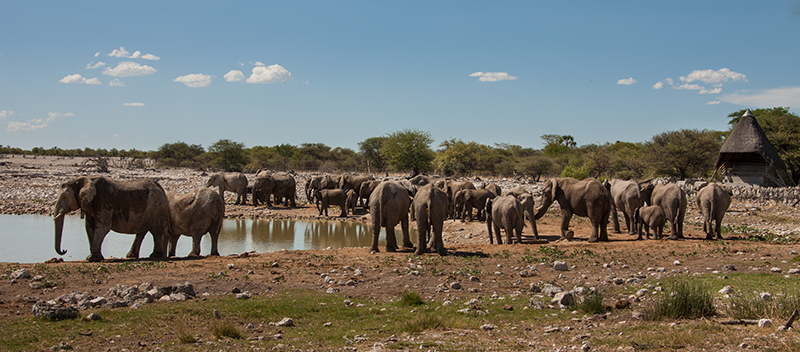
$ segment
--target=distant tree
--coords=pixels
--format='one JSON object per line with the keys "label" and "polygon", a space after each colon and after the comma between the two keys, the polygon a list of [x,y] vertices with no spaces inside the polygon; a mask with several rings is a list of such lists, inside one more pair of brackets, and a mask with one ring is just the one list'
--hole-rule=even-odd
{"label": "distant tree", "polygon": [[440,144],[440,149],[436,154],[434,161],[437,171],[447,175],[459,174],[464,175],[469,175],[477,171],[494,172],[494,165],[502,161],[502,157],[500,152],[489,146],[474,142],[464,142],[459,139],[451,139],[445,141]]}
{"label": "distant tree", "polygon": [[[177,167],[199,167],[202,165],[202,161],[199,157],[205,153],[205,151],[201,145],[191,145],[180,141],[175,143],[168,143],[161,146],[158,150],[151,154],[151,156],[159,165]],[[113,153],[110,154],[119,154],[119,151],[112,149]]]}
{"label": "distant tree", "polygon": [[682,180],[688,177],[702,176],[712,169],[722,145],[721,135],[715,131],[690,129],[684,129],[677,131],[663,132],[653,137],[651,141],[645,143],[643,154],[647,156],[647,160],[653,167],[657,175],[664,175],[677,177]]}
{"label": "distant tree", "polygon": [[388,165],[398,171],[411,170],[415,173],[431,170],[431,164],[435,157],[435,154],[430,146],[434,142],[429,132],[425,132],[414,129],[406,129],[388,134],[382,145],[381,151]]}
{"label": "distant tree", "polygon": [[[757,121],[764,131],[771,144],[773,145],[791,173],[792,180],[796,185],[800,180],[800,117],[796,114],[789,112],[790,107],[776,107],[769,109],[759,109],[751,110]],[[733,119],[729,122],[731,131],[746,110],[739,110],[727,116]]]}
{"label": "distant tree", "polygon": [[517,173],[525,175],[530,175],[536,181],[540,180],[540,176],[550,174],[556,171],[557,164],[552,159],[552,158],[540,152],[539,153],[521,158],[516,170]]}
{"label": "distant tree", "polygon": [[243,143],[234,142],[228,139],[222,139],[209,146],[208,150],[211,157],[210,162],[211,166],[219,168],[229,172],[239,172],[243,171],[245,165],[249,164],[249,158],[245,152]]}
{"label": "distant tree", "polygon": [[327,171],[333,171],[332,166],[329,162],[334,160],[330,147],[322,143],[302,143],[298,149],[297,152],[301,168],[307,170],[318,170],[326,164]]}
{"label": "distant tree", "polygon": [[551,156],[557,156],[565,154],[569,152],[576,147],[576,143],[573,137],[568,135],[545,134],[539,137],[544,140],[546,144],[543,150],[544,153]]}
{"label": "distant tree", "polygon": [[382,146],[387,137],[370,137],[359,143],[359,150],[362,158],[367,165],[369,172],[382,172],[386,167],[387,163],[381,151]]}

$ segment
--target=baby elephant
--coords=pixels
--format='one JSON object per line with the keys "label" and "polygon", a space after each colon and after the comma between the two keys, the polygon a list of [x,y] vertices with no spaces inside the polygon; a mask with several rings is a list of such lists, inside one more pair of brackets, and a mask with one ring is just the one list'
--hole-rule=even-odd
{"label": "baby elephant", "polygon": [[189,256],[200,256],[200,240],[207,231],[210,235],[212,243],[210,255],[219,256],[218,245],[218,240],[225,212],[225,204],[223,198],[216,192],[208,188],[197,188],[189,193],[181,195],[169,194],[170,226],[169,256],[175,256],[176,246],[180,235],[190,236],[193,240],[192,249]]}
{"label": "baby elephant", "polygon": [[355,193],[353,192],[350,196],[341,189],[318,189],[314,191],[315,202],[319,204],[319,216],[323,215],[328,216],[328,207],[330,206],[339,205],[341,209],[340,217],[346,217],[347,215],[348,202],[348,198],[352,198],[351,201],[355,203]]}
{"label": "baby elephant", "polygon": [[[653,229],[655,239],[660,239],[662,235],[664,226],[666,221],[666,217],[661,207],[657,205],[652,205],[650,206],[640,207],[635,210],[634,215],[640,227],[643,226],[645,230],[646,238],[650,240],[650,228]],[[642,240],[642,235],[641,228],[637,229],[638,236],[637,240]]]}

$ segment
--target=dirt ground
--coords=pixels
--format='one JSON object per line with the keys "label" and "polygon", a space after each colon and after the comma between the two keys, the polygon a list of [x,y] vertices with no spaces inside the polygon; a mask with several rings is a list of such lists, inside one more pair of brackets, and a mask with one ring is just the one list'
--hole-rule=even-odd
{"label": "dirt ground", "polygon": [[[238,291],[261,292],[278,292],[289,289],[304,289],[324,292],[335,287],[345,297],[364,297],[377,300],[395,300],[405,291],[413,290],[426,300],[440,304],[446,300],[499,295],[533,297],[528,285],[552,283],[567,290],[580,286],[616,293],[603,299],[608,304],[629,296],[619,286],[629,286],[633,292],[665,277],[726,272],[726,265],[734,265],[739,272],[768,273],[788,276],[788,270],[800,268],[794,259],[800,251],[800,244],[746,241],[746,228],[771,221],[798,228],[796,212],[793,208],[779,205],[769,208],[734,202],[726,219],[743,230],[726,234],[726,241],[705,241],[696,210],[692,205],[686,219],[684,240],[637,240],[627,234],[615,234],[609,226],[610,243],[586,243],[590,231],[588,219],[573,218],[571,228],[576,232],[574,241],[558,241],[560,219],[553,209],[537,223],[540,234],[548,244],[489,245],[485,223],[446,220],[443,236],[449,255],[455,258],[479,257],[480,267],[473,267],[475,280],[463,273],[463,261],[436,261],[437,254],[414,256],[410,249],[388,254],[383,247],[379,253],[371,254],[368,248],[352,248],[264,253],[245,253],[233,256],[194,258],[172,258],[160,261],[168,265],[142,270],[121,271],[96,279],[64,280],[54,287],[42,288],[28,280],[11,280],[7,275],[17,268],[28,268],[35,277],[43,264],[50,268],[83,266],[85,261],[32,264],[0,263],[4,275],[0,282],[0,320],[32,315],[31,307],[38,300],[50,300],[70,292],[94,292],[99,294],[116,285],[136,285],[147,282],[160,287],[186,282],[192,283],[197,294],[223,295]],[[317,218],[316,209],[306,204],[292,209],[277,206],[271,209],[229,205],[227,217]],[[613,311],[607,324],[627,321],[633,328],[639,321],[633,315],[650,301],[645,299],[626,309]],[[543,254],[551,247],[572,255],[563,259],[570,268],[566,271],[555,271],[552,259]],[[753,334],[752,329],[742,332],[731,332],[733,345],[712,347],[708,350],[739,350],[738,344]],[[341,285],[357,268],[363,273],[354,284]],[[345,221],[368,221],[369,215],[349,216]],[[108,258],[105,263],[125,263],[129,260]],[[336,278],[339,282],[325,282],[323,274]],[[462,289],[450,289],[450,284],[457,280]],[[54,185],[59,183],[45,178],[39,182]],[[4,184],[16,182],[14,178],[3,177]],[[687,346],[687,350],[700,350],[704,346]],[[542,337],[544,342],[556,344],[562,343]],[[526,227],[523,234],[530,235],[531,229]],[[540,260],[521,260],[540,256]]]}

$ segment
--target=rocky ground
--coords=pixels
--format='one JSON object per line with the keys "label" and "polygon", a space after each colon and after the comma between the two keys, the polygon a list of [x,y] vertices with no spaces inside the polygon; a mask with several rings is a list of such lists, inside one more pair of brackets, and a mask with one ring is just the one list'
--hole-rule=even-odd
{"label": "rocky ground", "polygon": [[[599,244],[585,243],[589,233],[588,220],[575,218],[572,223],[577,240],[557,243],[560,220],[552,211],[538,222],[540,234],[550,242],[543,245],[488,245],[485,223],[446,220],[443,240],[453,260],[435,260],[436,255],[413,257],[410,252],[370,254],[367,247],[314,251],[286,251],[186,260],[182,258],[169,259],[166,266],[48,284],[36,265],[5,264],[0,281],[0,320],[31,315],[33,305],[40,300],[52,300],[70,293],[75,305],[81,300],[75,294],[92,292],[93,300],[101,296],[107,301],[98,305],[133,305],[149,291],[191,283],[196,297],[241,293],[265,294],[290,289],[308,289],[380,300],[395,300],[402,292],[412,290],[435,304],[463,304],[475,299],[501,305],[504,300],[528,300],[534,298],[555,310],[550,295],[531,289],[533,285],[543,289],[548,284],[580,295],[578,287],[613,292],[604,301],[611,306],[625,298],[631,305],[609,313],[601,325],[627,324],[633,328],[639,324],[638,313],[661,289],[660,282],[669,277],[731,272],[764,273],[791,278],[800,266],[794,260],[800,247],[794,243],[794,232],[800,225],[797,209],[784,204],[735,201],[725,218],[730,229],[724,242],[704,241],[698,213],[691,204],[684,228],[688,239],[679,241],[657,240],[634,241],[630,235],[610,233],[612,242]],[[23,158],[0,158],[0,214],[50,214],[59,183],[78,176],[83,159]],[[590,319],[572,319],[555,328],[527,322],[531,332],[512,346],[538,346],[537,350],[580,348],[582,340],[600,334],[597,322]],[[799,346],[798,337],[750,327],[729,329],[730,338],[726,344],[711,346],[683,346],[685,350],[728,350],[758,346]],[[203,185],[208,176],[202,172],[182,169],[135,169],[113,168],[110,176],[118,178],[148,177],[157,179],[167,191],[183,192]],[[234,206],[229,194],[227,217],[316,218],[316,210],[300,196],[298,208]],[[506,342],[498,342],[489,332],[486,336],[487,350],[503,350]],[[567,266],[555,268],[553,251],[566,254],[562,259]],[[52,267],[75,268],[85,262],[48,263]],[[133,285],[139,293],[125,304],[113,303],[123,300]],[[490,180],[509,190],[518,183],[507,180]],[[28,269],[31,275],[27,278],[11,277],[19,269]],[[368,221],[368,215],[349,216],[345,221]],[[480,257],[478,266],[464,264],[466,258]],[[756,233],[765,241],[745,241]],[[300,194],[305,175],[297,175]],[[536,193],[538,184],[523,184]],[[760,341],[755,337],[771,335],[770,341]],[[126,263],[120,259],[109,259],[109,263]],[[365,343],[362,348],[367,351],[373,345]],[[604,350],[596,342],[593,350]],[[209,277],[209,272],[225,274]],[[412,335],[400,339],[416,339]],[[635,350],[630,345],[622,349]]]}

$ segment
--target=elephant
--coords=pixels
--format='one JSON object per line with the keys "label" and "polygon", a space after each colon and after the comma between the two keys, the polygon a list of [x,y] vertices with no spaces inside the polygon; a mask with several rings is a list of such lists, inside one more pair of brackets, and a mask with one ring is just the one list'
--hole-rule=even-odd
{"label": "elephant", "polygon": [[555,178],[547,181],[542,194],[542,203],[535,216],[536,220],[540,219],[554,201],[558,201],[561,209],[561,238],[570,239],[573,235],[573,231],[568,230],[570,220],[573,215],[588,217],[592,225],[592,232],[588,242],[609,241],[607,231],[608,218],[611,210],[612,199],[609,191],[598,181],[590,178],[579,181],[573,178]]}
{"label": "elephant", "polygon": [[308,179],[305,186],[306,199],[310,202],[312,198],[314,190],[321,189],[334,189],[338,187],[338,177],[333,175],[326,174],[319,176],[314,176]]}
{"label": "elephant", "polygon": [[338,188],[339,188],[346,192],[346,191],[351,189],[355,190],[359,190],[362,183],[366,181],[374,180],[374,177],[372,175],[362,176],[356,175],[346,174],[341,176],[338,182]]}
{"label": "elephant", "polygon": [[180,195],[172,193],[168,195],[170,216],[170,229],[169,256],[175,256],[177,242],[181,234],[192,237],[192,249],[188,256],[192,257],[200,256],[200,242],[205,233],[209,233],[211,240],[211,248],[210,255],[219,257],[218,240],[225,214],[225,202],[219,194],[207,188],[197,188],[188,193]]}
{"label": "elephant", "polygon": [[[322,203],[319,207],[319,216],[323,215],[328,216],[328,207],[334,205],[339,205],[341,209],[340,217],[347,217],[348,200],[348,196],[346,192],[341,189],[319,189],[314,191],[315,204],[318,203]],[[353,201],[355,198],[355,194],[353,191],[352,195]]]}
{"label": "elephant", "polygon": [[495,196],[499,196],[502,194],[502,190],[497,184],[493,183],[488,183],[490,184],[483,183],[480,188],[483,189],[487,189],[491,191]]}
{"label": "elephant", "polygon": [[367,208],[369,207],[369,198],[371,194],[374,190],[382,181],[378,180],[369,180],[371,181],[366,181],[362,183],[358,192],[358,201],[362,203],[362,207]]}
{"label": "elephant", "polygon": [[492,199],[488,199],[486,203],[487,224],[487,228],[489,235],[490,244],[493,244],[492,228],[495,233],[497,244],[503,244],[500,230],[502,229],[506,232],[506,243],[512,244],[512,232],[515,234],[517,243],[522,243],[522,238],[521,234],[524,226],[524,213],[523,206],[515,196],[510,195],[500,196]]}
{"label": "elephant", "polygon": [[417,255],[421,255],[428,252],[428,239],[431,243],[431,250],[435,249],[438,254],[443,256],[447,254],[443,241],[442,233],[447,207],[447,195],[440,189],[429,183],[419,188],[412,201],[412,208],[416,214],[418,236],[417,247],[415,253]]}
{"label": "elephant", "polygon": [[120,233],[137,235],[126,258],[138,258],[141,242],[148,231],[153,235],[154,247],[150,258],[165,258],[170,225],[169,201],[163,189],[156,181],[148,179],[137,179],[125,181],[112,180],[103,176],[81,176],[61,184],[58,198],[54,207],[55,235],[55,250],[60,255],[66,254],[67,250],[61,251],[64,215],[80,208],[81,217],[85,217],[85,226],[91,253],[86,259],[91,262],[103,261],[104,257],[101,252],[103,240],[110,230]]}
{"label": "elephant", "polygon": [[286,206],[296,207],[295,197],[296,191],[296,180],[289,174],[282,173],[278,174],[271,173],[267,171],[260,171],[256,176],[252,189],[253,195],[253,205],[257,207],[259,200],[263,200],[270,208],[272,204],[269,199],[272,194],[276,205],[282,203]]}
{"label": "elephant", "polygon": [[609,182],[605,181],[613,199],[611,213],[613,228],[615,233],[621,233],[620,228],[620,224],[617,217],[617,208],[622,211],[626,226],[629,234],[633,235],[637,234],[637,219],[634,215],[635,210],[643,206],[644,202],[640,190],[639,184],[634,181],[630,181],[615,179]]}
{"label": "elephant", "polygon": [[[487,199],[495,198],[496,196],[493,192],[487,189],[464,189],[457,192],[454,198],[457,200],[455,204],[456,209],[463,209],[462,213],[462,222],[466,219],[471,222],[472,220],[472,210],[477,208],[477,216],[479,220],[484,217],[484,211]],[[463,199],[463,203],[459,203],[462,201]]]}
{"label": "elephant", "polygon": [[[712,240],[716,236],[717,239],[722,239],[721,230],[721,226],[723,218],[731,202],[731,196],[729,192],[726,188],[715,183],[710,183],[698,191],[696,198],[696,204],[703,216],[703,229],[706,234],[706,240]],[[714,222],[714,226],[712,229],[712,222]]]}
{"label": "elephant", "polygon": [[444,190],[448,196],[449,201],[448,206],[448,213],[450,218],[455,219],[461,216],[461,212],[456,210],[455,203],[455,196],[457,192],[463,189],[476,189],[473,183],[469,181],[464,181],[462,182],[449,180],[444,183]]}
{"label": "elephant", "polygon": [[398,249],[394,229],[397,224],[400,223],[403,235],[403,246],[407,248],[413,248],[412,242],[411,244],[408,223],[408,217],[410,202],[409,194],[406,188],[396,181],[387,181],[378,185],[370,196],[370,212],[373,234],[371,253],[379,253],[378,242],[381,227],[385,227],[386,231],[386,248],[387,252],[394,252]]}
{"label": "elephant", "polygon": [[654,239],[661,239],[663,232],[663,228],[666,222],[666,218],[663,211],[659,205],[652,205],[648,206],[644,206],[636,209],[633,216],[637,219],[638,228],[637,229],[638,236],[637,240],[642,240],[641,231],[641,227],[644,227],[646,238],[650,239],[650,228],[652,228],[654,232]]}
{"label": "elephant", "polygon": [[533,197],[533,195],[526,190],[521,186],[517,186],[508,191],[506,195],[511,195],[515,196],[522,206],[525,217],[529,222],[533,232],[535,239],[539,239],[537,226],[535,222],[534,207],[535,203]]}
{"label": "elephant", "polygon": [[671,228],[671,234],[669,238],[673,240],[684,238],[683,233],[683,224],[686,212],[687,200],[685,192],[675,184],[672,183],[663,185],[661,184],[655,186],[652,192],[652,204],[660,206],[664,212],[666,219],[670,222]]}
{"label": "elephant", "polygon": [[229,191],[237,194],[237,199],[234,204],[237,205],[241,204],[244,205],[247,201],[247,190],[248,182],[246,177],[241,173],[217,173],[212,175],[211,175],[205,186],[208,187],[215,186],[219,188],[219,195],[224,198],[224,191]]}

